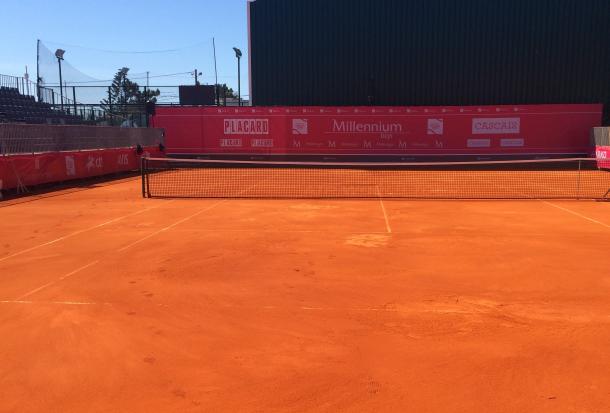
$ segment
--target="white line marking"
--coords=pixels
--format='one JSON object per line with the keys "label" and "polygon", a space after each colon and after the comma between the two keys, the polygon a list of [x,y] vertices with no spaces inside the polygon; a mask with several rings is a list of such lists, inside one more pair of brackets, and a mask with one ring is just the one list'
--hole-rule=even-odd
{"label": "white line marking", "polygon": [[69,277],[77,273],[98,263],[100,260],[96,260],[85,265],[71,272],[64,275],[57,279],[39,287],[15,299],[14,301],[20,301],[27,297],[32,295],[60,281],[64,280]]}
{"label": "white line marking", "polygon": [[0,258],[0,263],[11,258],[22,255],[45,246],[51,245],[80,234],[93,230],[97,229],[102,227],[119,221],[148,211],[159,207],[166,204],[175,201],[171,200],[163,204],[162,204],[151,207],[146,208],[139,211],[122,216],[102,223],[85,229],[76,231],[61,237],[17,252],[4,257]]}
{"label": "white line marking", "polygon": [[329,230],[289,230],[291,229],[286,230],[248,229],[234,229],[212,228],[203,228],[199,229],[195,228],[186,229],[181,229],[175,231],[179,232],[229,232],[246,233],[250,232],[261,233],[268,233],[289,234],[293,233],[322,234],[345,235],[375,234],[387,234],[388,230],[382,231],[357,231],[337,232]]}
{"label": "white line marking", "polygon": [[152,233],[136,241],[129,244],[128,245],[117,250],[117,252],[122,252],[140,243],[157,235],[161,233],[169,230],[180,224],[185,222],[205,212],[210,210],[215,207],[227,201],[226,199],[215,203],[209,206],[170,225]]}
{"label": "white line marking", "polygon": [[555,208],[559,209],[576,216],[596,224],[603,226],[610,229],[610,225],[586,216],[570,209],[555,204],[544,200],[539,200],[542,202]]}
{"label": "white line marking", "polygon": [[18,300],[1,300],[0,304],[40,304],[63,305],[77,306],[100,305],[111,305],[111,303],[101,303],[89,302],[67,301],[40,301]]}
{"label": "white line marking", "polygon": [[384,203],[382,198],[379,198],[380,203],[382,211],[384,216],[387,233],[391,234],[392,232],[392,230],[390,226],[389,220]]}

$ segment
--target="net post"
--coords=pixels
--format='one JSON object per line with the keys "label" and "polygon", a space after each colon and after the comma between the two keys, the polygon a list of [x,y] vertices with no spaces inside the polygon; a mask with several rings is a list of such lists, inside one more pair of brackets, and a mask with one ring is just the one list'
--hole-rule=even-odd
{"label": "net post", "polygon": [[146,159],[145,157],[141,157],[140,162],[141,177],[142,187],[142,197],[146,199],[146,186],[145,182],[146,180],[146,176],[145,172],[146,164],[145,166]]}
{"label": "net post", "polygon": [[582,160],[578,160],[578,167],[577,186],[577,200],[580,200],[580,195],[581,177],[581,172]]}
{"label": "net post", "polygon": [[150,161],[147,157],[146,164],[145,174],[146,180],[146,189],[147,197],[150,198],[152,197],[150,189],[150,176],[148,164]]}

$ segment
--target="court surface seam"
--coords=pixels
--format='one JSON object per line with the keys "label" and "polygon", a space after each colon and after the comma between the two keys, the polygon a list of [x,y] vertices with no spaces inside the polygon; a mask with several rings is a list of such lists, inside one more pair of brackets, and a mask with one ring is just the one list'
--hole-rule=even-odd
{"label": "court surface seam", "polygon": [[81,230],[76,231],[55,239],[17,252],[0,258],[0,263],[11,258],[16,257],[43,247],[48,246],[80,234],[97,229],[102,227],[122,220],[160,207],[169,203],[174,202],[174,200],[170,200],[163,204],[157,205],[150,207],[119,217],[113,219]]}
{"label": "court surface seam", "polygon": [[588,221],[602,226],[610,229],[610,225],[609,225],[605,223],[589,217],[572,210],[553,203],[545,200],[538,200],[544,203],[557,209],[561,210],[570,214],[581,218]]}

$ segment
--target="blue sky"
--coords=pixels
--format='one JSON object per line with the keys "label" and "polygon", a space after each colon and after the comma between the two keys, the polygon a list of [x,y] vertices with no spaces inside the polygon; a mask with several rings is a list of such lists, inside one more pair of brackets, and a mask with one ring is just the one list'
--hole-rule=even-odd
{"label": "blue sky", "polygon": [[[159,77],[155,76],[192,71],[196,68],[203,72],[203,83],[214,83],[212,38],[215,36],[219,83],[226,83],[237,90],[237,69],[233,46],[239,47],[244,54],[242,61],[242,94],[247,95],[248,88],[247,57],[247,25],[246,0],[131,0],[127,1],[109,0],[96,1],[84,0],[22,0],[3,2],[1,10],[4,16],[0,31],[0,74],[22,76],[27,64],[31,79],[35,80],[36,66],[36,42],[39,38],[51,51],[61,47],[66,50],[65,61],[95,79],[111,79],[118,68],[124,66],[130,67],[135,77],[147,71],[151,74],[150,85],[192,84],[194,80],[189,74]],[[149,52],[169,49],[176,51],[163,53],[118,53],[128,51]],[[136,80],[142,85],[146,80]]]}

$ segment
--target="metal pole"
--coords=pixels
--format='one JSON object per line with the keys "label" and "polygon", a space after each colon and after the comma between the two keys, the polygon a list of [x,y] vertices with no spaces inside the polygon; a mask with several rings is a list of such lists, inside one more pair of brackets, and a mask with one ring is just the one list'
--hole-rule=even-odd
{"label": "metal pole", "polygon": [[64,103],[63,96],[63,88],[62,73],[61,62],[61,58],[58,58],[59,70],[60,89],[60,98],[61,100],[60,105],[62,112],[63,110],[63,101]]}
{"label": "metal pole", "polygon": [[195,69],[195,85],[198,85],[198,71],[199,70]]}
{"label": "metal pole", "polygon": [[218,87],[218,80],[217,67],[216,52],[215,43],[215,39],[213,36],[213,48],[214,60],[215,80],[215,90],[217,105],[218,107],[220,104],[220,99]]}
{"label": "metal pole", "polygon": [[75,86],[72,86],[73,98],[73,100],[74,114],[77,115],[77,108],[76,97]]}
{"label": "metal pole", "polygon": [[581,177],[581,162],[579,159],[578,164],[578,174],[577,193],[577,200],[580,200],[580,195]]}
{"label": "metal pole", "polygon": [[39,63],[39,55],[40,41],[41,40],[37,39],[37,63],[36,78],[37,94],[37,98],[39,102],[41,101],[40,90],[40,82]]}
{"label": "metal pole", "polygon": [[[112,99],[111,88],[109,85],[108,90],[108,91],[109,115],[110,117],[112,114]],[[111,116],[111,120],[112,122],[112,118]]]}
{"label": "metal pole", "polygon": [[238,57],[238,106],[242,107],[241,102],[241,91],[240,72],[240,57]]}
{"label": "metal pole", "polygon": [[26,64],[25,69],[25,83],[27,91],[27,95],[30,96],[30,91],[29,78],[28,67]]}

